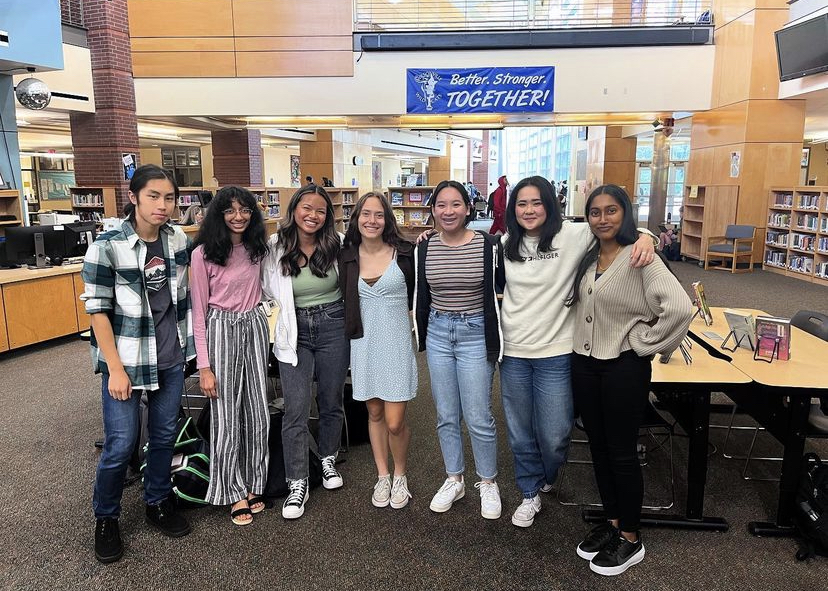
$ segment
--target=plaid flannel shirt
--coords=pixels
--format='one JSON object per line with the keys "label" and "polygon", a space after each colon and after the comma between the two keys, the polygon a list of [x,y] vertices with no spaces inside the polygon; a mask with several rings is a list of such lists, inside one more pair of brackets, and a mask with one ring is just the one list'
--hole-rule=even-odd
{"label": "plaid flannel shirt", "polygon": [[[80,297],[88,314],[106,313],[111,321],[119,356],[134,389],[155,390],[159,389],[158,368],[154,322],[146,288],[144,269],[147,247],[136,233],[129,220],[123,222],[121,228],[104,233],[88,248],[81,273],[86,289]],[[168,223],[160,228],[159,234],[162,239],[166,266],[167,283],[175,306],[178,334],[184,356],[187,361],[195,357],[191,304],[188,286],[188,239],[181,229]],[[95,373],[108,372],[106,362],[99,348],[93,331],[91,342],[91,352]]]}

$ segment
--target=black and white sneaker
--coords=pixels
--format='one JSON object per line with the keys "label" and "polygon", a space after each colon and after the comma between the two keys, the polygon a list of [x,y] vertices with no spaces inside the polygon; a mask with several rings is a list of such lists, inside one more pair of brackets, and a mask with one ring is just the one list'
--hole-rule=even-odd
{"label": "black and white sneaker", "polygon": [[636,542],[630,542],[620,534],[616,537],[594,557],[590,563],[590,569],[594,572],[606,576],[615,576],[624,572],[632,566],[641,562],[645,555],[645,549],[639,532]]}
{"label": "black and white sneaker", "polygon": [[586,560],[592,560],[598,553],[602,549],[619,535],[618,530],[608,521],[597,526],[590,531],[582,542],[577,547],[576,551],[578,556]]}
{"label": "black and white sneaker", "polygon": [[330,490],[339,488],[343,486],[343,479],[341,475],[335,468],[336,456],[328,456],[323,458],[322,457],[323,488]]}
{"label": "black and white sneaker", "polygon": [[302,516],[304,512],[304,507],[309,495],[308,488],[308,482],[306,478],[299,480],[288,480],[289,493],[283,505],[282,514],[283,518],[288,519],[296,519]]}

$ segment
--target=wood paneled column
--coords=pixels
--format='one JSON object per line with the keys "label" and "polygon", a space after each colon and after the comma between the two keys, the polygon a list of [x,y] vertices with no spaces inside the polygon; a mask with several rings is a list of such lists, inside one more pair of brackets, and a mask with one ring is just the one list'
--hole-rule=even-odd
{"label": "wood paneled column", "polygon": [[316,141],[300,141],[300,162],[301,184],[305,183],[305,176],[313,176],[314,182],[321,185],[323,176],[329,178],[336,187],[358,186],[361,193],[369,191],[373,185],[372,176],[372,166],[371,131],[345,130],[317,130]]}
{"label": "wood paneled column", "polygon": [[[686,178],[689,185],[726,185],[739,187],[735,223],[754,225],[761,229],[756,240],[763,241],[767,217],[768,190],[773,185],[794,185],[798,182],[805,116],[805,100],[777,100],[779,85],[773,32],[783,27],[788,19],[788,7],[784,0],[751,0],[737,3],[717,0],[714,5],[716,55],[715,59],[712,104],[712,110],[694,115],[691,139],[691,154]],[[739,167],[731,167],[732,160],[738,160]]]}
{"label": "wood paneled column", "polygon": [[621,134],[621,126],[608,126],[604,127],[588,127],[586,195],[588,196],[591,191],[602,184],[615,184],[624,188],[634,199],[635,179],[635,165],[636,137],[623,138]]}

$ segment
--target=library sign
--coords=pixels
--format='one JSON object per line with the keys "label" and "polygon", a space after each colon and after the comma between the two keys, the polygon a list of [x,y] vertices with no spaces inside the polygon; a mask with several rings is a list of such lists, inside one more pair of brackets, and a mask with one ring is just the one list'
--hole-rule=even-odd
{"label": "library sign", "polygon": [[553,112],[555,67],[541,67],[434,69],[407,69],[407,114],[503,113]]}

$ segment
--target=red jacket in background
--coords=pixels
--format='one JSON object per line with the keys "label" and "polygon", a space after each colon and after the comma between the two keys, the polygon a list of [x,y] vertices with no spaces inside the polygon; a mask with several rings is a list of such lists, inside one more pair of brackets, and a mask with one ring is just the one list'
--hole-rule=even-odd
{"label": "red jacket in background", "polygon": [[507,201],[507,183],[505,175],[498,178],[498,187],[494,192],[493,223],[489,231],[490,234],[502,233],[506,233],[505,218],[505,213]]}

